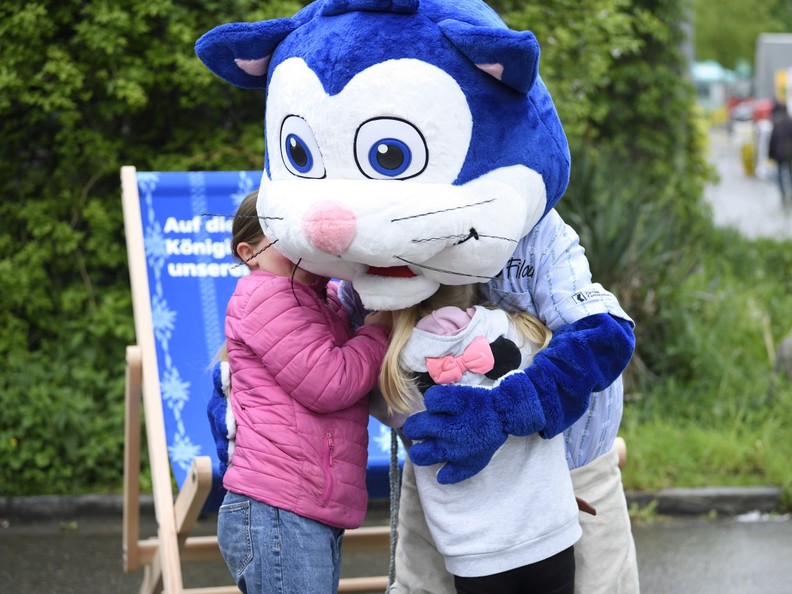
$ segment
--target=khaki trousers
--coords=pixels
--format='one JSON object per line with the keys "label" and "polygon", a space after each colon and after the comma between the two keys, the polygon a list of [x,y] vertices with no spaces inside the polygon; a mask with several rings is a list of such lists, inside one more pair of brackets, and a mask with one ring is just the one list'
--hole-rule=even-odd
{"label": "khaki trousers", "polygon": [[[597,511],[596,517],[586,513],[579,514],[584,536],[574,546],[576,566],[576,594],[639,594],[637,561],[628,512],[618,465],[618,454],[615,446],[610,452],[571,473],[575,494],[595,507]],[[395,582],[388,590],[388,594],[455,594],[452,576],[445,570],[442,558],[437,551],[427,526],[416,487],[412,463],[408,460],[404,464],[398,521],[398,538],[395,561]]]}

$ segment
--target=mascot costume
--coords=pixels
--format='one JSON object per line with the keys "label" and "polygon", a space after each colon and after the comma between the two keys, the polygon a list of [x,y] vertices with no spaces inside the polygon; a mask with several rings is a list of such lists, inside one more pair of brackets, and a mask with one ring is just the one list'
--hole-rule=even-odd
{"label": "mascot costume", "polygon": [[[414,442],[408,455],[415,465],[444,464],[437,476],[439,483],[457,483],[481,471],[510,435],[551,438],[565,431],[567,462],[573,473],[598,463],[609,468],[610,478],[591,477],[591,489],[608,490],[607,495],[577,493],[598,507],[600,525],[590,534],[586,524],[577,555],[580,590],[588,592],[637,592],[637,574],[618,467],[612,472],[613,446],[622,411],[621,375],[634,350],[632,322],[611,294],[593,281],[577,235],[552,208],[567,190],[570,162],[567,141],[551,97],[538,72],[540,48],[533,33],[510,30],[490,7],[477,0],[317,0],[290,18],[220,25],[196,41],[196,53],[212,72],[237,87],[266,90],[264,171],[257,208],[264,232],[282,253],[305,269],[344,280],[348,305],[374,310],[397,310],[427,299],[442,285],[481,283],[482,299],[505,309],[529,311],[553,330],[553,339],[524,372],[512,373],[493,389],[459,385],[436,385],[425,393],[426,411],[409,417],[402,432]],[[402,493],[395,591],[453,592],[453,583],[432,584],[443,565],[420,568],[432,555],[419,546],[421,507],[405,475],[406,491]],[[212,415],[222,443],[225,408],[221,402]],[[607,518],[611,506],[619,521]],[[596,580],[608,580],[599,591]]]}

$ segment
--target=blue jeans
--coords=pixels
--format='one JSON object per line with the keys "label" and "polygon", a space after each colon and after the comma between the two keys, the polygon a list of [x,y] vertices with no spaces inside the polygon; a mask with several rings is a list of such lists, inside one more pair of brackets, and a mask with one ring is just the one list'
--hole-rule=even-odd
{"label": "blue jeans", "polygon": [[344,531],[271,506],[236,493],[228,492],[218,513],[218,539],[222,555],[240,590],[246,594],[334,594],[337,590],[340,576],[341,546]]}
{"label": "blue jeans", "polygon": [[792,204],[792,161],[781,161],[777,163],[778,167],[777,171],[778,183],[781,195],[782,205]]}

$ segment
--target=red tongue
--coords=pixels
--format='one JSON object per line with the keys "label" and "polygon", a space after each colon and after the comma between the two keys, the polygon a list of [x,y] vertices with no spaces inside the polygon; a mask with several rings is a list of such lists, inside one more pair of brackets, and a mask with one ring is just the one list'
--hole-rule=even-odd
{"label": "red tongue", "polygon": [[403,278],[408,278],[416,276],[407,266],[399,266],[397,267],[369,267],[368,272],[369,275],[386,277]]}

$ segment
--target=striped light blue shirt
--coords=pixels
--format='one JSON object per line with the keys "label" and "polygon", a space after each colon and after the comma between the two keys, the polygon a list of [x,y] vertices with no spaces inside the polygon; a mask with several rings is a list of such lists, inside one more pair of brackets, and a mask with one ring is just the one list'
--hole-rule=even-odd
{"label": "striped light blue shirt", "polygon": [[[615,297],[600,285],[592,282],[589,264],[576,232],[563,221],[556,211],[552,210],[520,243],[500,274],[482,286],[484,297],[497,306],[507,310],[528,312],[541,320],[552,330],[594,314],[608,313],[632,322],[631,318],[623,311]],[[618,430],[623,410],[623,385],[620,377],[604,391],[592,394],[589,409],[579,420],[564,432],[567,460],[570,469],[584,465],[610,450]]]}

